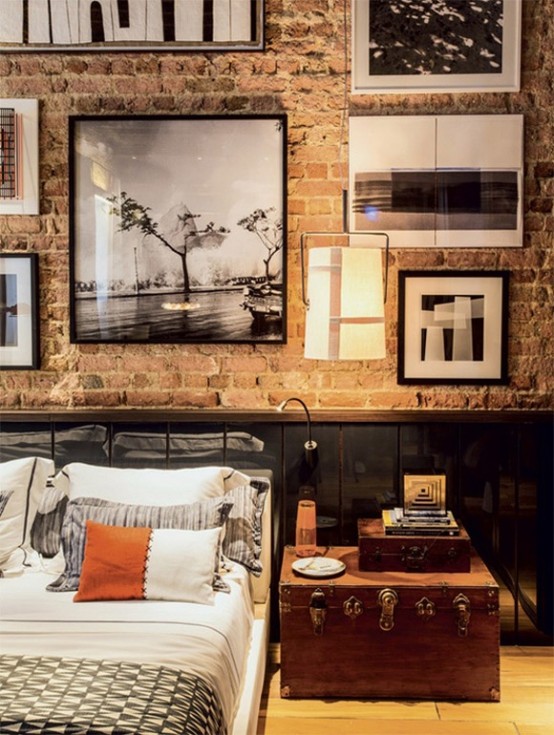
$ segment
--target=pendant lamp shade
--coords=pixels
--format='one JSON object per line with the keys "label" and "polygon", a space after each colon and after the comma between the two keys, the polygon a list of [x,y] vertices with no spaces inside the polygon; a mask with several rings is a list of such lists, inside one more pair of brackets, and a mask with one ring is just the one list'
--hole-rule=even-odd
{"label": "pendant lamp shade", "polygon": [[309,251],[308,272],[308,307],[306,317],[305,358],[329,360],[351,360],[380,359],[386,357],[382,263],[382,250],[373,248],[332,246],[314,248]]}

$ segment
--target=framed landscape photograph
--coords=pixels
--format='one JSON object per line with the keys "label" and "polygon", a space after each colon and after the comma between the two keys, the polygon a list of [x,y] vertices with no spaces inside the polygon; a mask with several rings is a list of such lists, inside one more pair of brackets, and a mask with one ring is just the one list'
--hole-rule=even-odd
{"label": "framed landscape photograph", "polygon": [[508,271],[399,271],[398,333],[398,383],[493,384],[507,384],[508,288]]}
{"label": "framed landscape photograph", "polygon": [[130,51],[160,52],[264,50],[264,0],[99,0],[83,2],[76,0],[5,0],[0,3],[0,53],[21,52],[97,52]]}
{"label": "framed landscape photograph", "polygon": [[38,254],[0,253],[0,369],[9,370],[37,369],[39,365],[39,311],[38,288]]}
{"label": "framed landscape photograph", "polygon": [[378,230],[389,234],[391,248],[410,247],[442,248],[463,247],[521,247],[523,243],[523,114],[483,114],[479,115],[355,116],[350,118],[349,134],[350,202],[350,222],[352,231]]}
{"label": "framed landscape photograph", "polygon": [[352,92],[357,93],[430,93],[519,91],[520,86],[521,26],[522,0],[352,0]]}
{"label": "framed landscape photograph", "polygon": [[286,154],[287,128],[285,115],[237,116],[136,116],[70,117],[70,217],[71,339],[75,342],[142,342],[147,343],[284,342],[286,338]]}

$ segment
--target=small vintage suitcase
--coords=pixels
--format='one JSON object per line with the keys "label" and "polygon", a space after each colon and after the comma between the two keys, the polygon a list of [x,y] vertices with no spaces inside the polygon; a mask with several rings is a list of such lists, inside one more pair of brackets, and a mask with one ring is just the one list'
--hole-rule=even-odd
{"label": "small vintage suitcase", "polygon": [[444,572],[470,572],[471,543],[467,532],[461,526],[459,536],[386,536],[381,519],[360,519],[358,523],[359,563],[360,569],[366,571]]}
{"label": "small vintage suitcase", "polygon": [[499,664],[499,589],[493,578],[477,555],[472,557],[471,573],[443,573],[367,572],[359,571],[357,547],[330,547],[325,556],[345,563],[345,572],[332,578],[311,578],[297,574],[291,566],[297,560],[293,546],[285,550],[280,583],[281,667],[281,696],[296,698],[395,698],[498,701],[500,697]]}

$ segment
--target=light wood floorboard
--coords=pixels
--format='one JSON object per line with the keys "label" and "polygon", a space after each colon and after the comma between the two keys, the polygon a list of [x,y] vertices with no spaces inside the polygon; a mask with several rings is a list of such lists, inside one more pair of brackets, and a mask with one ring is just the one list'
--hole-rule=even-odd
{"label": "light wood floorboard", "polygon": [[534,647],[505,646],[501,648],[501,701],[497,703],[405,701],[323,700],[302,700],[284,699],[280,698],[279,648],[276,644],[271,649],[258,726],[257,735],[554,735],[554,648],[540,646]]}

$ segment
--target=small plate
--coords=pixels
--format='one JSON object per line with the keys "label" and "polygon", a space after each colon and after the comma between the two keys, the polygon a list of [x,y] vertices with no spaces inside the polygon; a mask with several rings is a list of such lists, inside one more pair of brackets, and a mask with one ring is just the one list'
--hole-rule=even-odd
{"label": "small plate", "polygon": [[343,572],[346,567],[342,561],[322,556],[316,557],[308,557],[295,560],[292,564],[292,569],[298,573],[305,576],[317,578],[322,578],[336,575]]}

